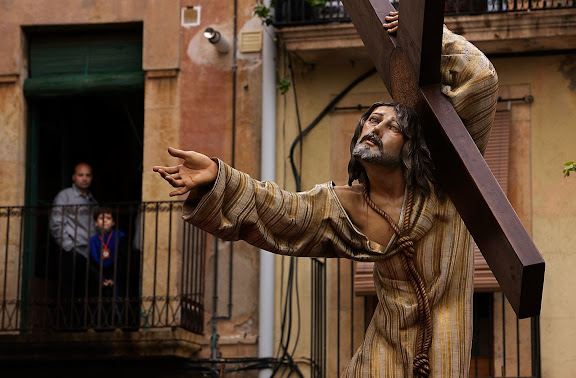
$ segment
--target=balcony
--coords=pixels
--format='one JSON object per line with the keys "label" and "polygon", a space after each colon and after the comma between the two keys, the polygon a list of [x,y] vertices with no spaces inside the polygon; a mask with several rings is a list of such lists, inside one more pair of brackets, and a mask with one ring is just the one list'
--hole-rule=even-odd
{"label": "balcony", "polygon": [[[445,23],[450,30],[464,36],[487,54],[509,54],[558,51],[573,49],[576,44],[576,0],[446,0]],[[341,2],[336,0],[329,0],[324,7],[313,7],[302,0],[276,0],[274,27],[277,35],[288,51],[293,53],[306,63],[315,64],[338,60],[345,61],[369,61],[368,55]]]}
{"label": "balcony", "polygon": [[[276,0],[275,17],[274,26],[279,27],[328,23],[341,22],[351,22],[341,1],[335,0],[329,0],[325,2],[325,6],[321,6],[315,7],[302,0]],[[576,7],[576,1],[572,0],[446,0],[445,5],[445,16],[480,14],[486,14],[506,12],[522,12],[558,9],[572,8]],[[398,1],[390,1],[397,10],[398,6]]]}
{"label": "balcony", "polygon": [[[65,214],[77,217],[92,213],[93,209],[86,206],[65,206],[60,208],[20,206],[0,207],[0,340],[1,360],[18,359],[30,354],[38,358],[56,358],[65,354],[67,358],[86,358],[87,350],[100,352],[99,358],[105,358],[148,355],[189,357],[199,350],[204,323],[204,274],[206,243],[206,234],[181,220],[182,202],[146,202],[133,204],[118,204],[111,206],[117,229],[123,231],[125,235],[115,246],[116,255],[111,265],[104,267],[103,259],[99,263],[65,250],[59,246],[49,229],[49,218]],[[100,285],[106,279],[110,279],[114,284],[107,286]]]}

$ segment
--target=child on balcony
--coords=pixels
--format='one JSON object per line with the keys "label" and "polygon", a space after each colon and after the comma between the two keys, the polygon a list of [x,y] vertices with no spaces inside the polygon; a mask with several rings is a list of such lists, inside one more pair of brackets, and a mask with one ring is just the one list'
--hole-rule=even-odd
{"label": "child on balcony", "polygon": [[98,233],[90,238],[90,255],[91,297],[95,303],[93,315],[98,328],[114,328],[112,323],[113,315],[117,315],[118,309],[111,304],[116,303],[119,294],[118,287],[118,281],[121,277],[122,270],[119,263],[120,259],[119,253],[124,250],[123,245],[125,241],[123,238],[125,236],[124,232],[114,229],[115,223],[112,209],[107,207],[100,207],[94,213],[95,226]]}

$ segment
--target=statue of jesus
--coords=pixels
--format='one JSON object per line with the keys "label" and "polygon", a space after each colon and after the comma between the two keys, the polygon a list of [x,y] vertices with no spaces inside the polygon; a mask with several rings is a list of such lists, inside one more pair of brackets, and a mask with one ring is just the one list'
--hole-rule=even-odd
{"label": "statue of jesus", "polygon": [[[336,186],[331,182],[319,185],[306,192],[294,193],[282,190],[276,183],[258,181],[220,161],[195,152],[168,148],[170,155],[184,160],[179,166],[152,168],[175,188],[171,196],[188,194],[182,215],[186,221],[222,239],[243,240],[264,250],[288,256],[335,257],[374,262],[374,280],[379,302],[361,345],[345,370],[342,377],[468,377],[472,338],[472,304],[474,263],[472,239],[454,206],[437,185],[433,165],[416,112],[403,104],[377,102],[360,117],[351,140],[348,186]],[[481,152],[486,146],[496,107],[498,83],[496,72],[487,58],[468,41],[444,28],[441,66],[442,72],[442,92],[448,96]],[[390,14],[388,27],[395,28],[398,14]]]}

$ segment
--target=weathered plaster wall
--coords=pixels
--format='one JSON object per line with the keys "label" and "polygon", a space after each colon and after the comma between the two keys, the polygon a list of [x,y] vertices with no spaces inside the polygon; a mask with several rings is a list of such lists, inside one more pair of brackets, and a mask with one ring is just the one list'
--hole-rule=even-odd
{"label": "weathered plaster wall", "polygon": [[576,135],[574,124],[576,117],[576,91],[574,87],[575,76],[574,71],[576,56],[572,54],[541,57],[493,59],[502,85],[528,84],[535,101],[531,106],[531,159],[526,162],[531,168],[532,212],[532,238],[546,261],[546,271],[541,318],[541,335],[542,371],[543,377],[568,376],[576,367],[575,356],[570,347],[576,334],[574,325],[576,321],[576,301],[570,290],[576,285],[576,277],[573,273],[576,268],[576,259],[571,254],[576,240],[574,230],[576,223],[576,200],[573,195],[576,185],[573,178],[563,178],[562,171],[564,161],[574,160]]}
{"label": "weathered plaster wall", "polygon": [[14,82],[4,83],[0,82],[0,131],[3,136],[0,140],[0,206],[16,205],[20,205],[24,203],[25,173],[26,139],[26,125],[24,117],[24,100],[18,79]]}
{"label": "weathered plaster wall", "polygon": [[[177,148],[196,150],[212,157],[217,157],[258,179],[260,170],[261,52],[243,53],[238,51],[235,63],[233,54],[234,26],[234,2],[224,2],[181,0],[181,7],[201,5],[201,25],[181,28],[180,91],[180,124]],[[233,271],[231,319],[217,319],[221,357],[247,356],[257,357],[258,311],[258,275],[259,257],[257,249],[242,242],[234,243],[231,250],[230,243],[220,241],[218,245],[217,316],[229,316],[229,268],[231,262]],[[211,353],[209,345],[213,330],[214,273],[216,269],[216,251],[211,241],[208,248],[206,278],[206,335],[204,347],[199,356],[209,358]],[[239,0],[237,4],[237,25],[238,41],[242,32],[261,30],[261,21],[252,16],[253,0]],[[230,43],[230,51],[225,54],[219,53],[202,34],[207,27],[216,28]],[[236,90],[234,94],[234,62],[236,66]],[[161,159],[166,162],[175,161],[165,155]],[[166,183],[160,183],[162,187],[166,192]]]}
{"label": "weathered plaster wall", "polygon": [[145,45],[143,58],[145,70],[154,69],[178,68],[179,50],[178,38],[164,38],[168,35],[176,36],[180,19],[179,0],[85,0],[81,1],[71,0],[45,1],[23,0],[19,1],[3,0],[0,4],[0,11],[3,16],[3,21],[0,27],[0,44],[7,53],[0,56],[0,75],[19,74],[24,57],[20,52],[20,46],[24,37],[21,33],[21,26],[91,24],[130,22],[144,22],[144,41]]}
{"label": "weathered plaster wall", "polygon": [[[179,42],[180,8],[180,0],[128,0],[124,1],[110,0],[94,0],[78,1],[70,0],[48,1],[37,1],[25,0],[19,1],[3,0],[0,4],[0,11],[3,21],[0,25],[0,90],[6,94],[0,97],[0,117],[3,121],[0,125],[0,129],[4,135],[11,135],[10,139],[3,139],[2,143],[9,143],[10,148],[3,149],[3,153],[0,157],[0,171],[12,171],[17,168],[24,173],[26,137],[25,129],[26,111],[22,94],[23,81],[26,77],[26,38],[22,28],[55,25],[76,25],[139,22],[143,22],[143,69],[147,71],[162,70],[171,70],[179,68],[180,46]],[[176,131],[179,124],[178,104],[173,101],[158,102],[156,95],[167,97],[177,95],[177,77],[170,80],[173,91],[167,94],[167,88],[160,94],[154,90],[154,84],[147,83],[146,93],[147,95],[145,121],[146,139],[144,156],[154,158],[157,148],[153,141],[158,141],[162,146],[168,141],[150,134],[149,130],[153,128],[166,128],[170,135],[177,135]],[[25,175],[20,174],[0,183],[0,205],[23,205],[24,199]],[[155,196],[154,190],[149,190],[148,176],[145,172],[143,179],[143,198],[149,199]],[[157,111],[159,106],[163,106],[163,111]]]}
{"label": "weathered plaster wall", "polygon": [[[143,22],[143,69],[146,73],[142,200],[169,200],[167,184],[151,171],[152,165],[173,165],[179,161],[167,155],[166,146],[193,148],[212,156],[217,156],[258,178],[260,164],[261,52],[238,53],[236,65],[237,91],[232,93],[234,64],[232,51],[221,55],[202,35],[205,28],[210,26],[220,31],[232,44],[234,36],[234,2],[218,2],[206,0],[56,0],[50,1],[0,0],[0,115],[0,131],[5,137],[0,142],[0,205],[24,204],[26,144],[26,107],[22,92],[22,83],[26,76],[25,27],[56,25],[82,25],[135,22]],[[257,356],[258,296],[258,250],[243,243],[235,243],[233,252],[232,315],[229,320],[219,320],[217,330],[220,334],[220,357]],[[173,263],[169,270],[166,259],[168,241],[164,232],[156,247],[160,257],[155,268],[154,254],[144,254],[143,294],[151,294],[154,288],[164,291],[169,275],[178,276],[178,265]],[[215,252],[209,238],[207,249],[205,301],[206,307],[206,331],[199,357],[210,357],[211,324]],[[229,244],[221,243],[219,248],[218,315],[226,315],[228,311],[228,264],[231,254]],[[261,22],[252,16],[253,0],[238,0],[237,32],[261,30]],[[187,28],[181,26],[181,8],[190,6],[201,6],[200,25]],[[233,152],[232,119],[236,121],[234,157]],[[174,279],[169,282],[173,294],[178,281]],[[234,94],[236,99],[236,114],[232,108]],[[174,251],[173,261],[177,261],[179,251]],[[151,247],[153,240],[144,240]]]}
{"label": "weathered plaster wall", "polygon": [[[25,27],[43,27],[53,25],[81,25],[111,23],[142,22],[144,35],[143,70],[175,70],[179,64],[179,0],[118,1],[112,0],[90,1],[25,1],[2,1],[0,5],[3,21],[0,25],[0,131],[3,135],[0,158],[0,171],[4,178],[0,184],[0,205],[24,205],[26,178],[26,108],[22,88],[27,72],[27,59]],[[159,141],[165,144],[163,139],[153,137],[161,125],[167,130],[169,135],[177,135],[179,123],[178,104],[174,102],[174,96],[178,96],[177,77],[168,78],[168,87],[158,88],[158,84],[162,79],[153,82],[147,81],[146,89],[145,124],[145,147],[144,156],[149,157],[156,148],[154,142]],[[7,259],[12,274],[9,278],[7,288],[11,288],[10,282],[14,282],[22,267],[17,253],[10,253]],[[20,241],[15,231],[7,234],[12,248]],[[9,299],[17,298],[19,294],[15,290],[9,293]],[[146,192],[147,181],[145,177],[144,182],[144,199],[150,195]],[[6,251],[2,251],[1,255],[5,257]],[[148,262],[145,257],[144,264]]]}

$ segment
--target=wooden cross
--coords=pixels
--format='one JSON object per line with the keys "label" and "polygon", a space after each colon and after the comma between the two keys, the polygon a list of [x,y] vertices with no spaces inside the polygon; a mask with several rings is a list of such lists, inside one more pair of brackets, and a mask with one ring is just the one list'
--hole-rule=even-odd
{"label": "wooden cross", "polygon": [[545,263],[488,167],[485,161],[447,97],[441,93],[440,77],[440,64],[444,11],[444,0],[399,0],[400,21],[397,37],[391,36],[382,26],[385,16],[395,10],[388,0],[342,0],[347,11],[390,94],[395,101],[412,106],[418,111],[428,145],[431,151],[440,182],[456,207],[518,317],[522,318],[540,315]]}

